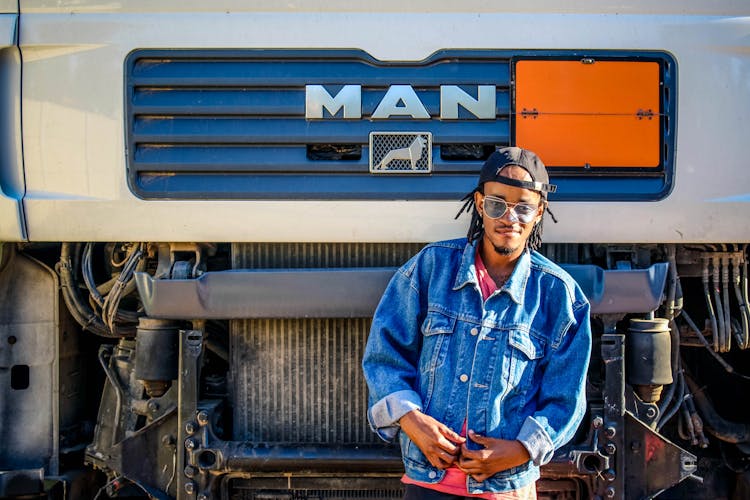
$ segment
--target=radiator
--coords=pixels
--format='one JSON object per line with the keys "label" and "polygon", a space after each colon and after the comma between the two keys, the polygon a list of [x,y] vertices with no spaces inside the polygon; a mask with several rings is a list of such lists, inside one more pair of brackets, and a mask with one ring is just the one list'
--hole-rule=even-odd
{"label": "radiator", "polygon": [[[370,325],[370,318],[337,319],[333,318],[316,319],[290,318],[238,320],[230,321],[231,383],[234,409],[233,439],[258,443],[342,445],[378,443],[379,439],[369,428],[366,418],[367,390],[361,371],[361,361]],[[265,268],[318,268],[399,266],[420,249],[422,244],[370,244],[292,243],[288,244],[234,244],[232,248],[232,264],[234,269]]]}

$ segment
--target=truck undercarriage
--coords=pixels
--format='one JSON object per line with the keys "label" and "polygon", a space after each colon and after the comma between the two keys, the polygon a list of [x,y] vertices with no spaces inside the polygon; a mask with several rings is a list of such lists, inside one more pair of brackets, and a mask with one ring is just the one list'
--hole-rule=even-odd
{"label": "truck undercarriage", "polygon": [[[366,388],[359,367],[373,309],[392,272],[420,248],[420,244],[222,244],[67,243],[55,245],[4,246],[1,278],[3,340],[2,430],[6,431],[0,461],[24,465],[0,480],[2,496],[59,494],[60,489],[110,497],[265,499],[399,498],[401,467],[398,449],[380,442],[366,425]],[[588,413],[575,438],[545,467],[538,488],[539,498],[685,498],[741,498],[747,491],[749,416],[738,400],[749,377],[734,368],[746,363],[748,334],[746,245],[582,245],[548,244],[542,252],[559,262],[578,280],[592,304],[593,352],[587,387]],[[54,333],[55,345],[39,341],[39,335]],[[44,370],[58,373],[45,385]]]}

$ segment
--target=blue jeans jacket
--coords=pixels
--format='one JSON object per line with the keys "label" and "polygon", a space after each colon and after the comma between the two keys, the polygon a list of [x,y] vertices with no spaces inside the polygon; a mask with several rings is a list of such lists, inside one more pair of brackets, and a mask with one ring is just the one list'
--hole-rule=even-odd
{"label": "blue jeans jacket", "polygon": [[368,417],[371,427],[387,442],[399,437],[406,474],[416,480],[431,483],[440,482],[445,472],[434,468],[415,444],[403,433],[399,433],[398,419],[417,408],[459,433],[465,420],[467,428],[490,437],[522,441],[532,459],[524,465],[503,471],[480,483],[469,477],[466,484],[470,493],[511,491],[539,478],[539,466],[551,460],[555,450],[571,439],[585,412],[585,380],[591,348],[589,303],[575,281],[561,268],[536,252],[524,252],[507,283],[483,302],[474,265],[476,247],[463,239],[430,244],[398,270],[387,288],[376,311],[363,360],[364,373],[370,390]]}

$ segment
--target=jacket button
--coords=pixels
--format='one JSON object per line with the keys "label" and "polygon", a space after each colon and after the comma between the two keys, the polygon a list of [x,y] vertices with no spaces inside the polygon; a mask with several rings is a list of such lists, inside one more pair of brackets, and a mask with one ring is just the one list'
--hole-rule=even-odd
{"label": "jacket button", "polygon": [[469,379],[468,375],[466,374],[461,374],[459,378],[461,382],[467,382]]}
{"label": "jacket button", "polygon": [[477,328],[473,328],[470,330],[470,334],[473,336],[476,336],[479,332]]}

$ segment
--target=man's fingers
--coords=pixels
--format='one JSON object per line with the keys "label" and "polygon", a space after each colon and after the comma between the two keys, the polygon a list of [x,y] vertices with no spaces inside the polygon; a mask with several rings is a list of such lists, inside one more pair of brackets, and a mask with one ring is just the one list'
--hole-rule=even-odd
{"label": "man's fingers", "polygon": [[456,456],[452,454],[444,452],[442,453],[440,457],[442,461],[446,463],[447,466],[450,466],[454,464],[456,460]]}
{"label": "man's fingers", "polygon": [[462,460],[465,459],[469,460],[472,459],[476,459],[480,457],[481,450],[472,450],[467,447],[466,444],[462,444],[461,448],[460,453]]}
{"label": "man's fingers", "polygon": [[478,434],[473,431],[474,430],[469,430],[469,436],[471,440],[475,442],[484,445],[488,445],[491,440],[492,439]]}
{"label": "man's fingers", "polygon": [[439,469],[444,469],[450,467],[453,463],[456,458],[446,452],[441,452],[441,453],[433,455],[429,460],[433,465]]}
{"label": "man's fingers", "polygon": [[460,449],[458,445],[442,436],[437,438],[437,445],[442,449],[446,451],[452,455],[456,455]]}
{"label": "man's fingers", "polygon": [[465,442],[466,438],[462,437],[458,434],[446,426],[441,426],[440,430],[443,435],[452,442],[456,444],[461,444]]}

